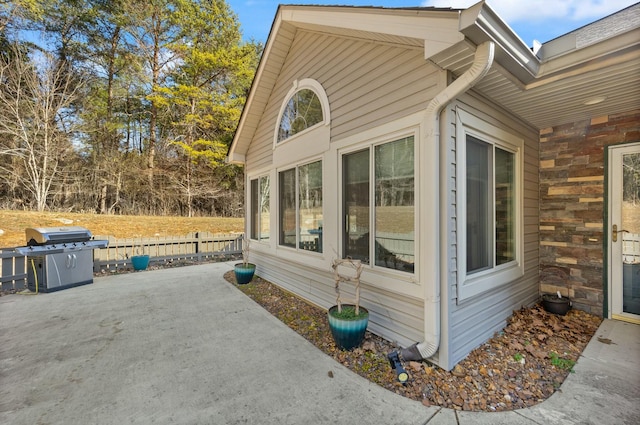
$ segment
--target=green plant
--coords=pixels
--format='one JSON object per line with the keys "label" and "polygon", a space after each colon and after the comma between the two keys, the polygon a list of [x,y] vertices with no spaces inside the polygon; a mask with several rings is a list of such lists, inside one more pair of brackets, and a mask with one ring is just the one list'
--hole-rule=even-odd
{"label": "green plant", "polygon": [[573,368],[576,362],[573,360],[560,357],[556,352],[552,352],[549,354],[551,361],[552,365],[561,369],[566,370],[573,372]]}
{"label": "green plant", "polygon": [[523,358],[523,355],[521,353],[517,353],[513,355],[513,357],[516,362],[520,362]]}
{"label": "green plant", "polygon": [[334,317],[344,320],[354,320],[359,319],[365,317],[368,313],[364,311],[360,311],[357,314],[355,306],[343,306],[341,311],[335,311],[333,314]]}

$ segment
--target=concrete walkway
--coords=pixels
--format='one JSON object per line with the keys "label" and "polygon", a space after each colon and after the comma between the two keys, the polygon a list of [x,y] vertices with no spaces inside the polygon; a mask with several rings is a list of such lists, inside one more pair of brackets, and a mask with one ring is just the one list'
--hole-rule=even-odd
{"label": "concrete walkway", "polygon": [[97,278],[94,284],[36,296],[11,295],[0,297],[0,424],[347,424],[640,424],[640,326],[605,320],[560,391],[533,408],[497,413],[458,412],[436,407],[428,407],[385,390],[346,369],[269,314],[222,278],[231,265],[218,263]]}

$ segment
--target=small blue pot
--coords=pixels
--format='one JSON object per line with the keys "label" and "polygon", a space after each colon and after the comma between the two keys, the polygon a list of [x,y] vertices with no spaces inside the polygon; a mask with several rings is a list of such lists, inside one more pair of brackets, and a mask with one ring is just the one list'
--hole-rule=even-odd
{"label": "small blue pot", "polygon": [[134,269],[135,270],[144,270],[148,267],[149,261],[149,255],[137,255],[131,257],[131,262]]}
{"label": "small blue pot", "polygon": [[246,284],[250,282],[253,278],[255,271],[256,265],[251,263],[247,263],[246,265],[242,263],[239,263],[234,265],[234,271],[237,283],[240,284]]}
{"label": "small blue pot", "polygon": [[[328,319],[331,332],[337,347],[345,350],[349,350],[360,345],[363,341],[368,323],[369,311],[360,305],[360,311],[366,313],[364,316],[354,319],[344,319],[335,317],[332,313],[338,311],[338,305],[331,307],[328,311]],[[352,305],[343,304],[342,307],[356,307]]]}

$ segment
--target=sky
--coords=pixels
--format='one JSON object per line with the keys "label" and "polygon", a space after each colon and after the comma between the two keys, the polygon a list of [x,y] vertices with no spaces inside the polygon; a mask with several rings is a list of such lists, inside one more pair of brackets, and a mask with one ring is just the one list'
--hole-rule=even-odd
{"label": "sky", "polygon": [[[634,4],[639,0],[487,0],[489,5],[515,32],[530,48],[534,39],[544,43]],[[464,9],[478,2],[477,0],[283,0],[226,0],[232,9],[238,16],[245,41],[251,39],[266,43],[273,20],[279,3],[289,4],[341,5],[364,6],[401,7],[430,6],[459,8]]]}

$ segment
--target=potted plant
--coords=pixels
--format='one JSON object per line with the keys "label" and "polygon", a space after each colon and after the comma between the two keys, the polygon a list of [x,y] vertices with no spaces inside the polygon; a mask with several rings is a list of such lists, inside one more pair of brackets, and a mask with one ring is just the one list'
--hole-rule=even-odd
{"label": "potted plant", "polygon": [[144,254],[144,246],[141,241],[139,246],[135,246],[135,255],[131,255],[131,263],[135,271],[144,270],[148,267],[150,258],[148,254]]}
{"label": "potted plant", "polygon": [[236,263],[234,266],[234,271],[237,283],[240,284],[246,284],[250,282],[253,278],[255,271],[256,265],[252,263],[249,263],[249,254],[250,246],[249,248],[250,240],[246,237],[242,237],[242,251],[243,263]]}
{"label": "potted plant", "polygon": [[[332,306],[328,311],[328,320],[332,335],[337,346],[342,349],[349,350],[360,345],[364,337],[368,323],[369,313],[367,309],[360,306],[360,278],[363,268],[361,261],[348,258],[333,260],[332,267],[334,274],[336,295],[337,293],[336,305]],[[352,282],[355,286],[355,299],[352,304],[343,304],[340,292],[340,282]],[[344,275],[338,272],[340,265],[352,270],[353,275]]]}
{"label": "potted plant", "polygon": [[542,295],[542,305],[545,311],[556,314],[564,316],[571,308],[571,300],[567,297],[562,297],[558,290],[556,294],[552,294],[548,293]]}

